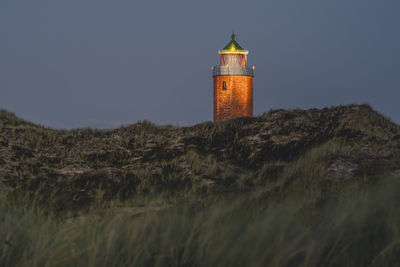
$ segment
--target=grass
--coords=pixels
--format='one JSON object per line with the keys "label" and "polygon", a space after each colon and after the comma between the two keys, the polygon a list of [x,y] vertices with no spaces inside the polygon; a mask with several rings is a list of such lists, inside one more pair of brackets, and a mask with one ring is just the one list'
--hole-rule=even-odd
{"label": "grass", "polygon": [[317,206],[309,204],[308,198],[290,197],[279,200],[269,201],[268,205],[260,204],[259,194],[245,194],[216,200],[210,199],[202,203],[183,203],[171,206],[149,202],[144,206],[117,206],[106,209],[93,209],[89,212],[73,216],[54,217],[23,206],[10,205],[2,199],[0,207],[1,224],[0,265],[5,266],[394,266],[400,259],[400,175],[393,174],[389,177],[381,177],[378,183],[360,189],[359,184],[352,184],[342,190],[340,195]]}

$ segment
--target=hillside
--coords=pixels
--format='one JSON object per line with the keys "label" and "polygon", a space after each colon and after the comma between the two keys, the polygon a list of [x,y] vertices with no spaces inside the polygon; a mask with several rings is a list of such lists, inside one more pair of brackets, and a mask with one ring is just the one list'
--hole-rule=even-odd
{"label": "hillside", "polygon": [[56,130],[29,123],[4,110],[0,112],[0,266],[247,266],[397,266],[400,259],[400,127],[366,105],[349,105],[322,109],[300,110],[273,110],[255,118],[237,118],[216,123],[208,122],[189,127],[157,126],[146,121],[112,130],[77,129],[73,130]]}
{"label": "hillside", "polygon": [[81,207],[89,204],[101,195],[103,200],[124,199],[139,195],[164,194],[185,195],[189,193],[200,196],[233,192],[245,192],[263,187],[261,195],[267,197],[291,187],[295,192],[299,186],[314,194],[315,201],[323,200],[333,184],[341,184],[395,171],[400,168],[400,127],[366,105],[350,105],[321,109],[299,110],[273,110],[253,118],[237,118],[216,123],[208,122],[189,127],[157,126],[147,121],[111,130],[78,129],[74,130],[56,130],[29,123],[5,111],[0,111],[0,176],[3,180],[2,190],[7,192],[9,199],[31,199],[38,195],[43,203],[61,208],[68,207]]}

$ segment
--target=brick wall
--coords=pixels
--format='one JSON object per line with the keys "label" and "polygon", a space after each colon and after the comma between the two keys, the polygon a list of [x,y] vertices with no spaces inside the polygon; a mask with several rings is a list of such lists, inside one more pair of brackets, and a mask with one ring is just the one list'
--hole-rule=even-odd
{"label": "brick wall", "polygon": [[[238,116],[242,116],[253,117],[253,77],[249,76],[241,76],[228,75],[224,76],[214,76],[214,121],[222,120]],[[224,81],[225,85],[226,89],[224,89]]]}

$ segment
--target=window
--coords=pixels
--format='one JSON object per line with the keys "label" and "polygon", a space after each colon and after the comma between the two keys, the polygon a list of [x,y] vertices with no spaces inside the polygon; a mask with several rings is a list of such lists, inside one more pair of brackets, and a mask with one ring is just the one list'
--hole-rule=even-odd
{"label": "window", "polygon": [[223,83],[222,89],[225,90],[227,89],[226,83],[224,80]]}

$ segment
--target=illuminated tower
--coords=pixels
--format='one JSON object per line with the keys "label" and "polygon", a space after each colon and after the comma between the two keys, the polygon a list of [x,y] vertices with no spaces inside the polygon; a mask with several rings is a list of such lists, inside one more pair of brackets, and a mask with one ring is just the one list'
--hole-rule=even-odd
{"label": "illuminated tower", "polygon": [[236,42],[234,33],[232,35],[232,39],[223,49],[218,51],[220,55],[220,65],[214,66],[212,68],[213,72],[214,96],[214,121],[224,120],[233,117],[241,116],[252,117],[253,115],[253,76],[254,67],[251,68],[246,65],[248,52],[245,50]]}

